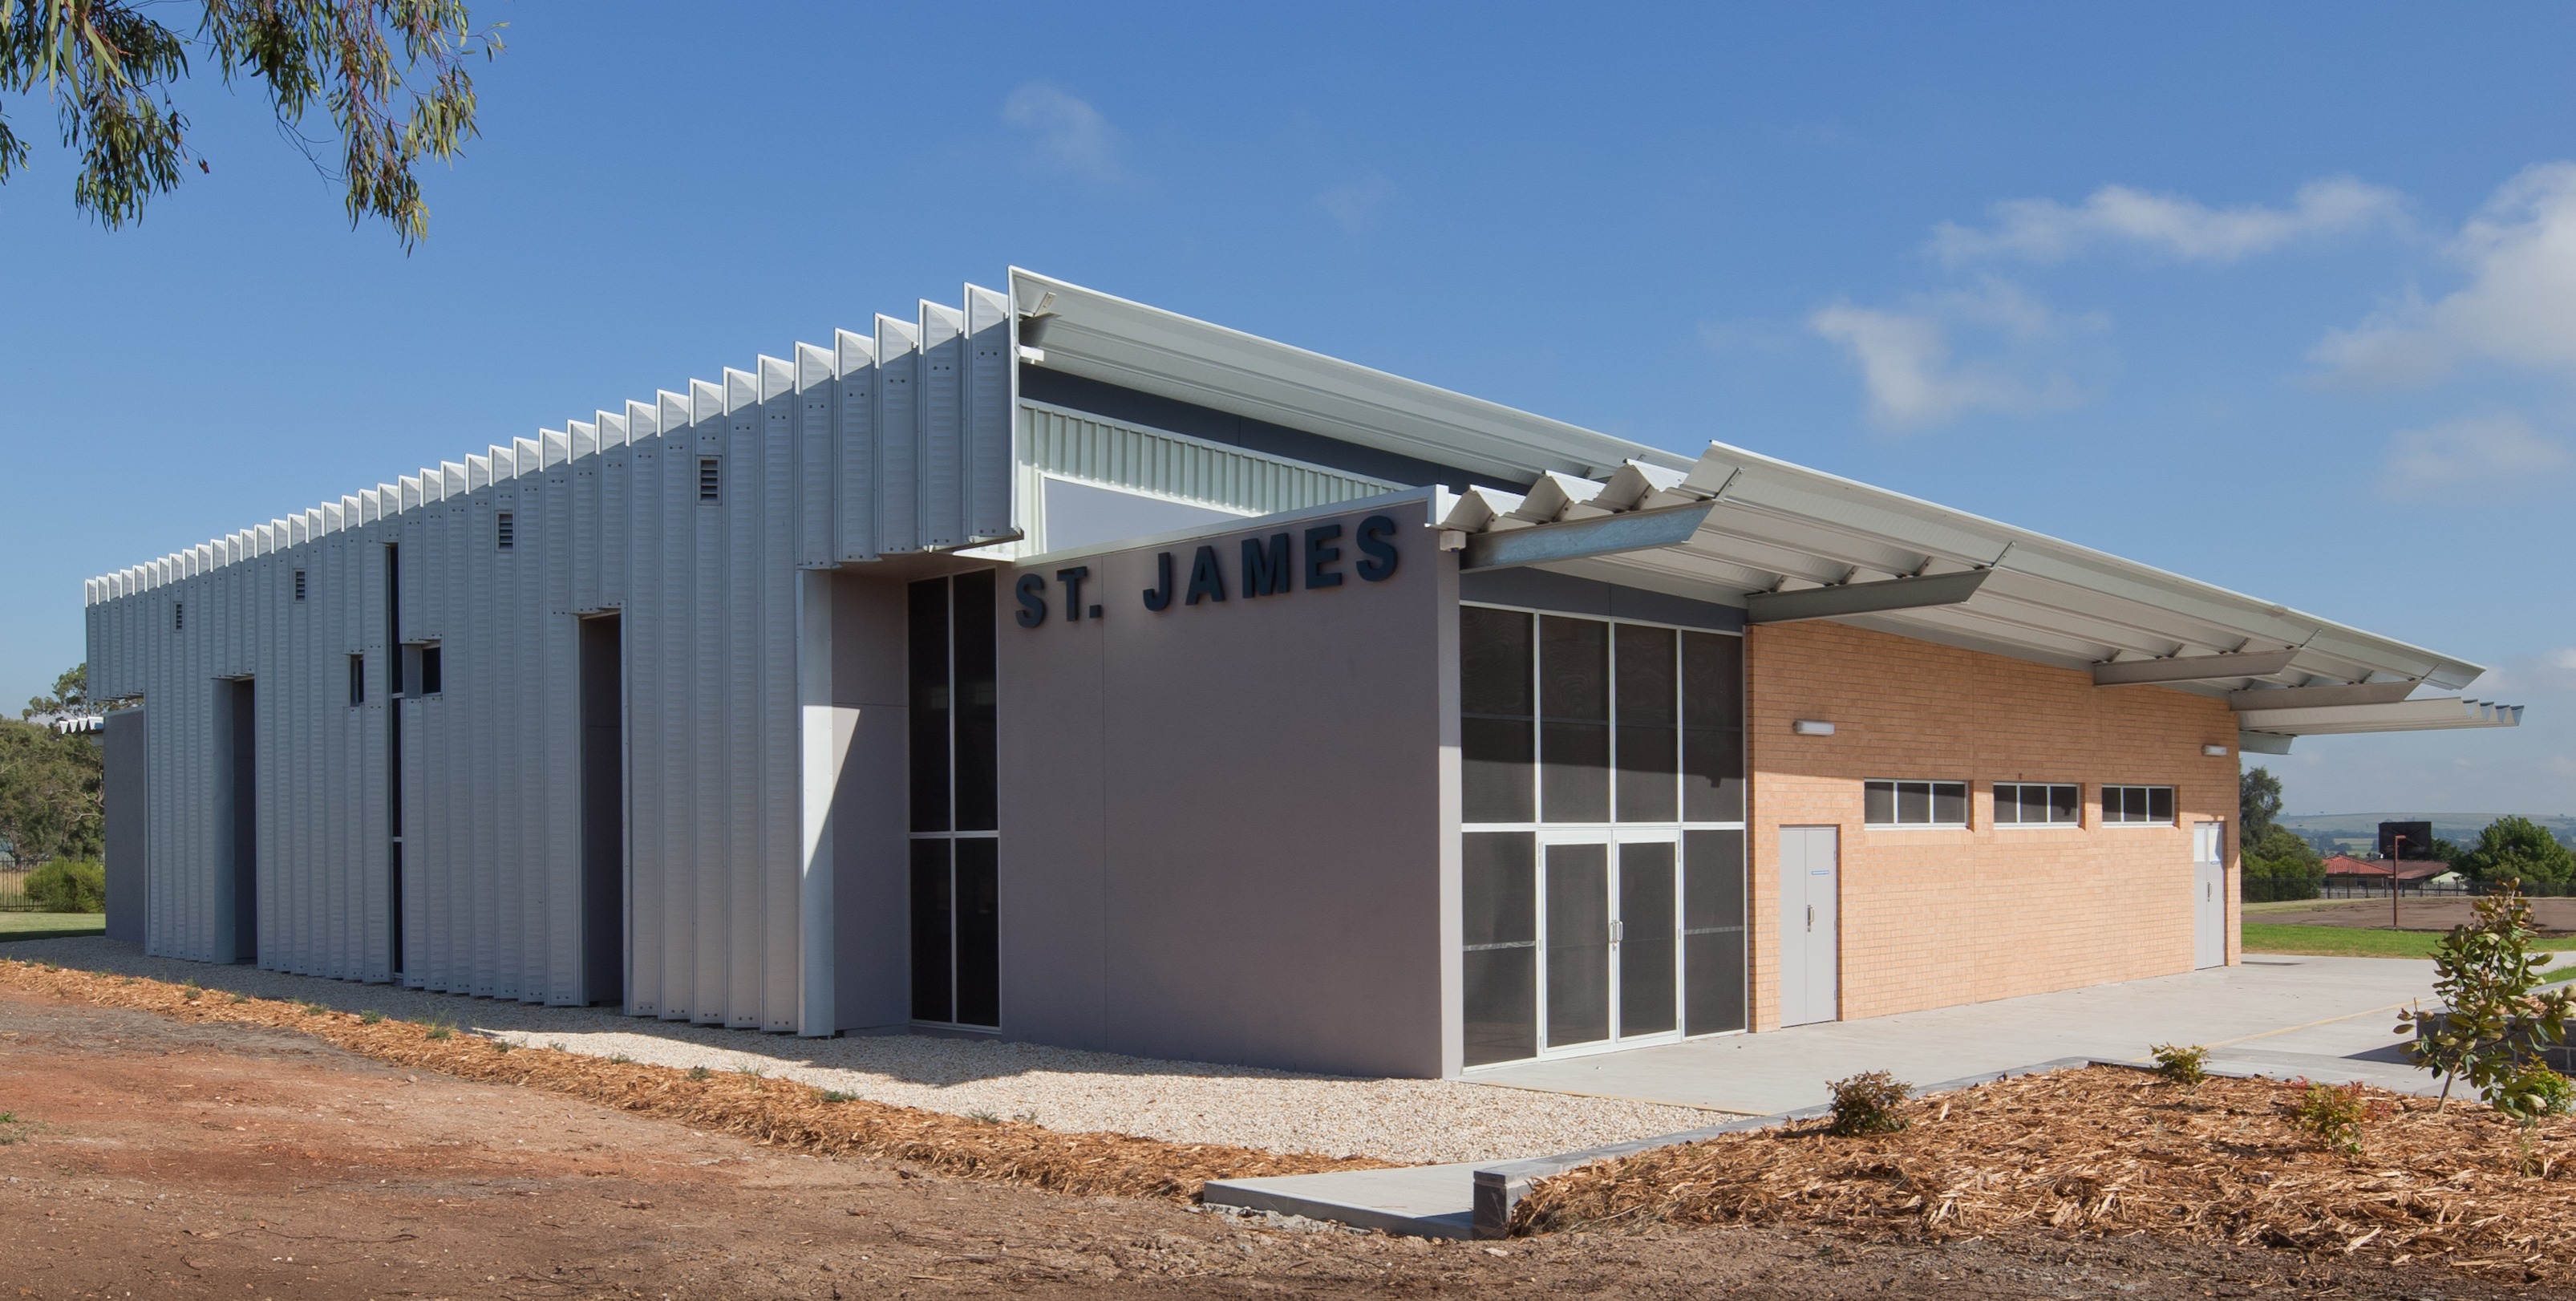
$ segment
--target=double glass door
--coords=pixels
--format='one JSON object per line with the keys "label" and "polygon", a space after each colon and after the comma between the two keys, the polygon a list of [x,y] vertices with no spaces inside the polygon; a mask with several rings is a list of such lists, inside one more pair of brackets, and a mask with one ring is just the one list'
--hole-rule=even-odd
{"label": "double glass door", "polygon": [[1549,1052],[1678,1036],[1680,993],[1678,831],[1563,831],[1540,833],[1540,868],[1541,1048]]}

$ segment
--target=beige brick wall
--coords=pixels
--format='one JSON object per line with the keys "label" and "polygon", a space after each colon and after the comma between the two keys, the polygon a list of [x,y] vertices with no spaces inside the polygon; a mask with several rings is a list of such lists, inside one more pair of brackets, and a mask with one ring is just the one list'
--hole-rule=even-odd
{"label": "beige brick wall", "polygon": [[[2087,674],[1826,622],[1755,626],[1747,638],[1747,752],[1752,852],[1753,1028],[1777,1029],[1778,827],[1829,824],[1840,827],[1840,1011],[1845,1020],[2188,971],[2193,961],[2191,824],[2215,818],[2228,824],[2228,962],[2237,962],[2236,729],[2224,701],[2161,687],[2094,688]],[[1970,830],[1864,831],[1862,782],[1874,778],[1961,780],[1971,784]],[[2085,824],[2079,829],[1997,829],[1991,820],[1994,781],[2081,782]],[[2102,827],[2098,815],[2103,783],[2176,786],[2178,825],[2160,828]],[[1793,736],[1794,719],[1827,719],[1837,726],[1832,737]],[[2205,743],[2227,744],[2227,757],[2203,756]]]}

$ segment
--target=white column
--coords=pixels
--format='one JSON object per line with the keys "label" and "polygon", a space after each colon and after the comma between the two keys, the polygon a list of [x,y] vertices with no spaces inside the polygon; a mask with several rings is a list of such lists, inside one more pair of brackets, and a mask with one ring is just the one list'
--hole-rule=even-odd
{"label": "white column", "polygon": [[832,572],[804,569],[797,573],[797,691],[801,838],[799,911],[800,947],[799,1035],[814,1037],[831,1036],[836,1031],[832,803],[855,730],[858,710],[833,703]]}

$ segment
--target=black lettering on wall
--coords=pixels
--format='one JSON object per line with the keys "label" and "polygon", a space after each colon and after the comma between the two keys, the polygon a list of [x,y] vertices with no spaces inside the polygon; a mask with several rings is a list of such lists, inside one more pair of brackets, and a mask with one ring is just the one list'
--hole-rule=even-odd
{"label": "black lettering on wall", "polygon": [[1184,603],[1195,606],[1204,597],[1220,603],[1226,601],[1226,594],[1216,550],[1213,545],[1201,545],[1196,552]]}
{"label": "black lettering on wall", "polygon": [[1339,547],[1324,545],[1342,536],[1342,527],[1338,524],[1311,527],[1305,530],[1305,587],[1310,590],[1340,586],[1344,575],[1329,569],[1332,564],[1337,563],[1341,553]]}
{"label": "black lettering on wall", "polygon": [[1173,595],[1172,555],[1168,551],[1157,555],[1157,586],[1142,593],[1144,606],[1150,611],[1159,612],[1168,609]]}
{"label": "black lettering on wall", "polygon": [[1056,577],[1064,585],[1066,620],[1079,621],[1083,616],[1081,588],[1089,573],[1088,566],[1077,566],[1058,571]]}
{"label": "black lettering on wall", "polygon": [[1247,598],[1276,594],[1286,594],[1291,590],[1292,568],[1291,561],[1292,539],[1288,533],[1278,533],[1268,539],[1246,538],[1241,543],[1243,563],[1241,583],[1242,594]]}
{"label": "black lettering on wall", "polygon": [[1357,545],[1365,557],[1356,565],[1356,572],[1363,581],[1375,583],[1390,577],[1397,570],[1398,554],[1393,541],[1397,528],[1395,521],[1386,515],[1372,515],[1359,524],[1356,536]]}
{"label": "black lettering on wall", "polygon": [[1016,598],[1021,608],[1015,612],[1015,621],[1023,628],[1036,628],[1044,622],[1047,616],[1047,606],[1044,598],[1045,580],[1040,574],[1031,573],[1020,576],[1015,585]]}

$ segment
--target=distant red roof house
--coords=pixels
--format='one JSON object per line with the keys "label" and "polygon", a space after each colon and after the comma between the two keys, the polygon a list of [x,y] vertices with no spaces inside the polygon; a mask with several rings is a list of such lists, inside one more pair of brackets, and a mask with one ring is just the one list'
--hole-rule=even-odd
{"label": "distant red roof house", "polygon": [[2396,878],[2402,882],[2414,882],[2428,879],[2450,870],[2448,863],[2428,860],[2400,860],[2393,864],[2388,860],[2366,860],[2338,854],[2324,859],[2323,871],[2328,881],[2343,880],[2349,882],[2388,880],[2394,865]]}

